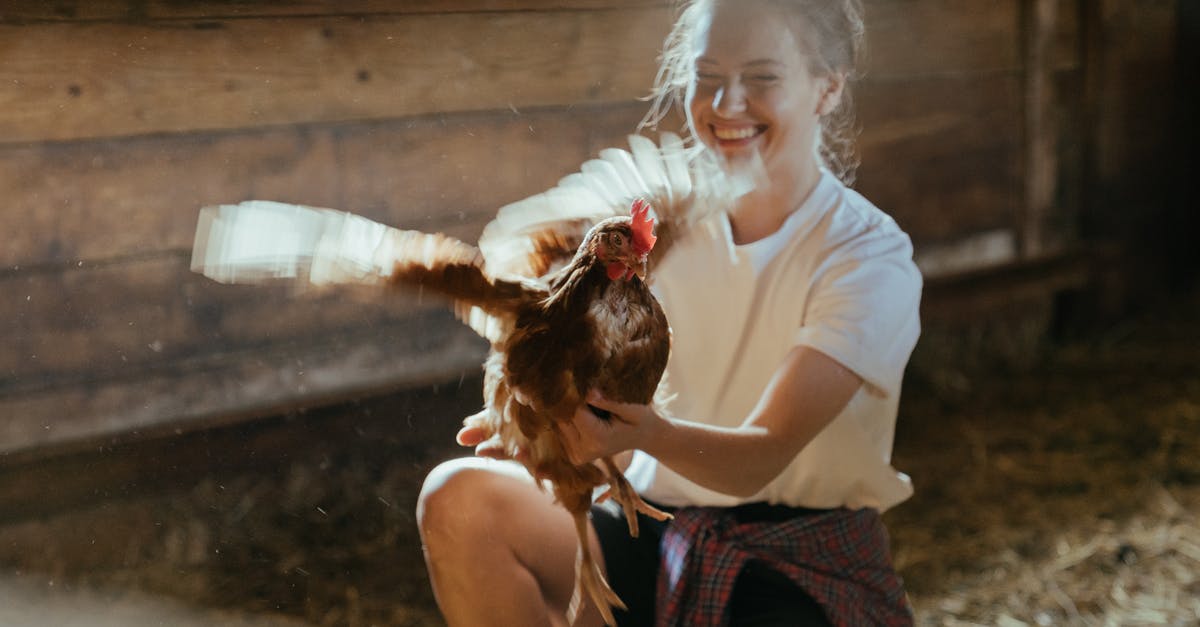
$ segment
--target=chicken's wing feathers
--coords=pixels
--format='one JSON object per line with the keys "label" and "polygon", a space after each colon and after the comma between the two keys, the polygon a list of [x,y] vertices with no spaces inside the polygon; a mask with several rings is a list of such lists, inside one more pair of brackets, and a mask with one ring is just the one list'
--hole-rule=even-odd
{"label": "chicken's wing feathers", "polygon": [[[691,153],[676,135],[665,133],[661,136],[661,147],[646,137],[629,136],[630,151],[613,148],[602,150],[599,157],[584,163],[579,172],[563,177],[556,187],[537,195],[502,207],[493,221],[486,226],[478,245],[494,272],[538,276],[570,256],[557,249],[538,248],[531,240],[549,231],[557,232],[569,241],[581,241],[588,229],[605,218],[629,214],[632,200],[645,197],[651,203],[661,229],[678,231],[697,220],[696,209],[703,207],[706,211],[719,205],[715,203],[695,203],[697,184],[693,182],[690,166]],[[665,253],[670,243],[659,245]],[[554,259],[548,258],[551,253],[561,255]]]}
{"label": "chicken's wing feathers", "polygon": [[545,288],[524,278],[494,278],[485,266],[484,259],[477,248],[444,234],[396,229],[356,215],[334,210],[266,201],[249,201],[238,204],[209,207],[201,209],[193,251],[192,270],[222,283],[259,283],[284,280],[296,287],[339,285],[391,285],[419,287],[449,298],[462,319],[484,337],[495,340],[511,325],[511,316],[520,303],[545,297]]}
{"label": "chicken's wing feathers", "polygon": [[560,242],[581,242],[588,229],[597,221],[613,215],[608,203],[591,188],[582,186],[557,187],[529,198],[503,207],[498,214],[484,229],[479,239],[479,247],[490,269],[498,275],[512,274],[528,277],[542,276],[574,254],[575,248],[567,250],[561,245],[554,245],[555,237]]}
{"label": "chicken's wing feathers", "polygon": [[191,264],[191,270],[223,283],[259,283],[277,280],[292,280],[298,285],[322,285],[334,283],[374,283],[387,273],[389,253],[388,227],[351,214],[299,205],[257,200],[233,205],[206,207],[200,211]]}

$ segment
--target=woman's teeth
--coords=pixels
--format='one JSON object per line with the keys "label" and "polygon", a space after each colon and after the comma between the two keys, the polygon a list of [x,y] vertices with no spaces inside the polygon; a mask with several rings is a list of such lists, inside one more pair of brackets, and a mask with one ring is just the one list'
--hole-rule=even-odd
{"label": "woman's teeth", "polygon": [[714,128],[713,131],[718,140],[741,140],[750,138],[758,133],[758,129],[754,127],[745,127],[736,129],[728,128]]}

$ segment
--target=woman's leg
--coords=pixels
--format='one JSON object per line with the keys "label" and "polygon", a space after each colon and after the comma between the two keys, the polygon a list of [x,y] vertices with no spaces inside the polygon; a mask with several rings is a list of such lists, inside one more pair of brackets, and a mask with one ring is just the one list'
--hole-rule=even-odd
{"label": "woman's leg", "polygon": [[[520,464],[479,458],[465,458],[440,464],[426,479],[418,502],[417,515],[427,565],[437,602],[448,624],[454,627],[484,625],[566,625],[565,615],[574,586],[577,538],[573,520],[564,508],[554,503],[552,495],[539,489]],[[576,625],[600,625],[598,612],[589,603]],[[589,527],[590,542],[599,561],[600,552],[594,530]]]}

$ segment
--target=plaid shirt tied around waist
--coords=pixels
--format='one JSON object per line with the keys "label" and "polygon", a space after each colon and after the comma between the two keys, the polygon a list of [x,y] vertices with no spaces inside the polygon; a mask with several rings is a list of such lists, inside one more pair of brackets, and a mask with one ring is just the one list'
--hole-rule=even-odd
{"label": "plaid shirt tied around waist", "polygon": [[716,627],[728,624],[733,587],[741,570],[749,561],[757,561],[783,574],[814,599],[834,625],[855,626],[868,625],[911,626],[914,618],[899,578],[892,567],[888,551],[888,537],[877,510],[866,508],[857,510],[837,509],[806,512],[780,522],[741,522],[729,508],[680,508],[664,532],[661,548],[661,570],[658,578],[657,627]]}

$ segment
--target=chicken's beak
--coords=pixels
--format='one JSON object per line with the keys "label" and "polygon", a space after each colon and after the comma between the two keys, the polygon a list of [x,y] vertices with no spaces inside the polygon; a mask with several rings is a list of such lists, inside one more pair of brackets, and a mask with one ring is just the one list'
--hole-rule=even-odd
{"label": "chicken's beak", "polygon": [[647,259],[645,255],[642,255],[635,259],[635,261],[631,266],[634,271],[634,273],[641,281],[645,282],[647,273]]}

